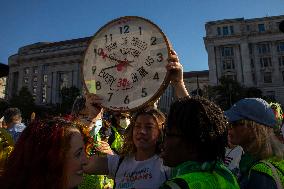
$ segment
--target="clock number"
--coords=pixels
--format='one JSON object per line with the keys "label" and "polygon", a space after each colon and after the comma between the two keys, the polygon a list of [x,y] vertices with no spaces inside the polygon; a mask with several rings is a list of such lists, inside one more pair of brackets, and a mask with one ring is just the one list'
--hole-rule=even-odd
{"label": "clock number", "polygon": [[127,95],[124,100],[125,105],[126,104],[129,104],[129,100],[128,95]]}
{"label": "clock number", "polygon": [[147,95],[146,88],[142,88],[142,92],[141,97],[146,97]]}
{"label": "clock number", "polygon": [[148,56],[145,62],[145,63],[147,66],[151,66],[152,64],[153,62],[154,64],[154,59],[150,56]]}
{"label": "clock number", "polygon": [[158,62],[162,62],[163,60],[163,54],[161,53],[157,53],[158,58],[157,59]]}
{"label": "clock number", "polygon": [[110,95],[108,99],[108,101],[110,101],[112,97],[113,93],[107,93]]}
{"label": "clock number", "polygon": [[94,75],[96,71],[96,66],[92,66],[92,74]]}
{"label": "clock number", "polygon": [[95,56],[99,55],[100,57],[103,53],[103,49],[101,48],[97,49],[94,49]]}
{"label": "clock number", "polygon": [[142,29],[143,28],[139,27],[139,34],[142,35]]}
{"label": "clock number", "polygon": [[127,25],[123,26],[125,27],[120,27],[120,34],[125,33],[129,33],[129,26]]}
{"label": "clock number", "polygon": [[105,43],[107,43],[109,39],[110,43],[112,40],[112,34],[109,34],[109,36],[107,35],[103,36],[105,37]]}
{"label": "clock number", "polygon": [[153,78],[155,80],[159,80],[158,72],[156,72]]}
{"label": "clock number", "polygon": [[157,44],[156,41],[156,37],[151,37],[151,45],[156,45]]}
{"label": "clock number", "polygon": [[99,90],[101,89],[101,85],[100,81],[97,81],[96,84],[96,89]]}

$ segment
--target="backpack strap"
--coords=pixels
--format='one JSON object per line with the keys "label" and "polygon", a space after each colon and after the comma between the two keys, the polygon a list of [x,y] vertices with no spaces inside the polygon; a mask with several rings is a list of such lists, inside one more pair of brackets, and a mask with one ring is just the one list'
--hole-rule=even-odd
{"label": "backpack strap", "polygon": [[114,184],[113,189],[117,188],[116,187],[116,183],[115,179],[118,171],[121,164],[124,159],[124,157],[119,157],[118,165],[117,166],[114,176]]}

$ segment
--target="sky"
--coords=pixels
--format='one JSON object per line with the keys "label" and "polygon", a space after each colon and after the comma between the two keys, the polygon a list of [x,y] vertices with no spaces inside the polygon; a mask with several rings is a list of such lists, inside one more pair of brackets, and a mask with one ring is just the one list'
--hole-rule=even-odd
{"label": "sky", "polygon": [[101,27],[111,20],[124,16],[140,16],[150,20],[159,26],[169,39],[178,55],[185,71],[196,71],[208,69],[208,58],[203,39],[205,35],[205,23],[209,21],[238,18],[253,18],[271,16],[284,15],[284,0],[174,0],[80,0],[0,0],[0,63],[8,64],[8,57],[17,53],[18,49],[23,46],[39,42],[52,42],[61,41],[91,36],[97,32]]}

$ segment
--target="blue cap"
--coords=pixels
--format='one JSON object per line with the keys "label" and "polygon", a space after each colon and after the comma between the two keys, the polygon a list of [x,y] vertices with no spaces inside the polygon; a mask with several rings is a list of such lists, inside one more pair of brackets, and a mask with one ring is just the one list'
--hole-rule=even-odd
{"label": "blue cap", "polygon": [[268,103],[264,100],[260,98],[245,98],[241,100],[240,100],[236,103],[228,110],[224,112],[225,116],[228,118],[229,122],[233,122],[241,120],[251,120],[263,125],[274,128],[276,124],[276,119],[273,111]]}

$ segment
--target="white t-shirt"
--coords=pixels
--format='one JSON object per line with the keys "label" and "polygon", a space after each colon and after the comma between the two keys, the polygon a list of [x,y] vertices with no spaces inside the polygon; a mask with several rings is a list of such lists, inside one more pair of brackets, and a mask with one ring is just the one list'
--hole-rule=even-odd
{"label": "white t-shirt", "polygon": [[[170,178],[170,174],[171,170],[169,167],[163,165],[163,161],[158,155],[154,155],[154,156],[146,160],[142,161],[136,161],[134,156],[129,157],[125,157],[121,163],[117,172],[115,180],[116,184],[116,189],[158,189],[166,180]],[[109,176],[114,179],[115,175],[115,171],[116,172],[119,160],[119,155],[108,155],[108,164]]]}
{"label": "white t-shirt", "polygon": [[241,159],[241,155],[242,156],[244,152],[241,146],[236,146],[236,147],[229,149],[231,148],[226,148],[226,150],[224,164],[232,171],[239,168],[239,164]]}

